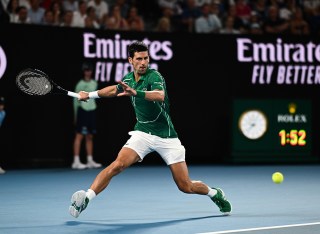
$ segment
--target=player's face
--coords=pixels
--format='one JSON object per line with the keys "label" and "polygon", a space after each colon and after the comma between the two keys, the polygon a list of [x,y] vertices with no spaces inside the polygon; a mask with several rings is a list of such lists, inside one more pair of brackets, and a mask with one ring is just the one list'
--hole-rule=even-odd
{"label": "player's face", "polygon": [[145,74],[146,71],[148,67],[149,63],[149,55],[147,51],[143,51],[145,52],[135,52],[133,58],[129,58],[129,61],[132,65],[135,72],[136,73],[140,75]]}

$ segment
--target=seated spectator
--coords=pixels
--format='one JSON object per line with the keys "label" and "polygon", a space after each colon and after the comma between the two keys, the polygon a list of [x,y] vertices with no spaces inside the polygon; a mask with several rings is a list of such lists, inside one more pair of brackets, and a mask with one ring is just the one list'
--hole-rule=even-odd
{"label": "seated spectator", "polygon": [[157,25],[154,31],[157,32],[165,32],[167,33],[172,32],[170,19],[168,17],[164,17],[164,16],[162,17],[158,20]]}
{"label": "seated spectator", "polygon": [[236,0],[235,2],[236,14],[241,20],[242,18],[243,23],[246,24],[249,20],[251,13],[252,10],[250,6],[246,0]]}
{"label": "seated spectator", "polygon": [[[134,6],[129,9],[127,20],[128,25],[131,30],[140,31],[144,31],[145,27],[145,24],[143,19],[138,13],[138,9]],[[120,11],[120,7],[119,10],[120,14],[121,13]]]}
{"label": "seated spectator", "polygon": [[51,26],[55,26],[57,25],[54,20],[53,12],[49,9],[47,9],[44,14],[44,16],[42,24],[44,25]]}
{"label": "seated spectator", "polygon": [[54,23],[57,25],[60,25],[63,19],[62,19],[64,14],[63,7],[62,8],[62,3],[58,1],[53,1],[51,4],[49,9],[53,12]]}
{"label": "seated spectator", "polygon": [[267,4],[267,0],[257,0],[252,3],[252,11],[256,12],[258,16],[261,20],[262,21],[264,21],[267,15],[267,8],[268,10]]}
{"label": "seated spectator", "polygon": [[80,0],[78,4],[79,5],[78,10],[77,9],[74,13],[72,25],[75,27],[84,27],[85,25],[85,19],[87,16],[87,2],[84,0]]}
{"label": "seated spectator", "polygon": [[289,23],[279,17],[279,13],[278,8],[274,6],[270,6],[269,8],[267,17],[264,23],[264,32],[267,34],[281,34],[288,33],[289,25]]}
{"label": "seated spectator", "polygon": [[45,9],[41,7],[40,6],[40,0],[30,0],[30,3],[31,7],[28,11],[28,15],[30,19],[32,24],[42,24],[45,11]]}
{"label": "seated spectator", "polygon": [[198,33],[218,33],[221,28],[221,24],[220,20],[216,15],[212,14],[210,14],[210,7],[208,4],[204,4],[201,9],[202,9],[202,15],[195,20],[195,31]]}
{"label": "seated spectator", "polygon": [[128,0],[115,0],[114,3],[111,8],[112,8],[116,5],[120,8],[120,12],[122,17],[125,18],[129,17],[128,16],[128,14],[130,6],[128,2]]}
{"label": "seated spectator", "polygon": [[63,0],[62,4],[64,12],[65,11],[70,11],[74,12],[78,10],[78,1],[76,0]]}
{"label": "seated spectator", "polygon": [[190,33],[195,31],[195,20],[202,15],[201,9],[200,8],[196,6],[195,0],[186,0],[186,4],[184,8],[183,9],[181,16],[180,25],[179,27],[181,31],[186,32],[190,32]]}
{"label": "seated spectator", "polygon": [[7,6],[7,11],[9,15],[10,19],[10,22],[14,22],[16,21],[18,17],[17,10],[19,6],[19,0],[10,0]]}
{"label": "seated spectator", "polygon": [[100,27],[100,23],[98,21],[96,12],[94,7],[90,6],[91,7],[87,7],[87,9],[85,21],[84,23],[85,23],[84,27],[86,28],[90,28],[99,29]]}
{"label": "seated spectator", "polygon": [[121,16],[120,10],[119,6],[115,5],[112,10],[110,15],[107,18],[106,16],[105,22],[106,22],[103,26],[104,29],[108,29],[107,26],[108,24],[110,28],[111,26],[113,30],[128,30],[129,27],[127,22],[126,19]]}
{"label": "seated spectator", "polygon": [[304,21],[302,9],[301,8],[297,8],[293,15],[292,19],[290,22],[290,30],[291,34],[300,35],[308,35],[310,32],[309,25],[305,19]]}
{"label": "seated spectator", "polygon": [[[242,19],[238,16],[236,10],[236,6],[234,5],[230,5],[228,11],[227,10],[227,15],[223,18],[223,22],[226,22],[229,16],[233,18],[233,28],[241,33],[246,33],[247,31],[248,24],[245,24]],[[248,23],[247,21],[246,23]]]}
{"label": "seated spectator", "polygon": [[28,16],[28,11],[26,7],[24,6],[19,6],[16,11],[17,11],[18,17],[16,18],[14,23],[25,24],[30,24],[31,22],[30,18]]}
{"label": "seated spectator", "polygon": [[73,12],[71,11],[65,11],[63,15],[62,24],[61,22],[60,26],[65,27],[72,27],[73,16]]}
{"label": "seated spectator", "polygon": [[109,6],[107,2],[103,0],[89,0],[88,4],[86,5],[89,7],[94,7],[97,18],[96,16],[96,21],[100,24],[109,13]]}
{"label": "seated spectator", "polygon": [[224,26],[220,31],[221,34],[240,34],[240,31],[234,28],[234,18],[232,16],[228,16],[225,21],[224,24]]}

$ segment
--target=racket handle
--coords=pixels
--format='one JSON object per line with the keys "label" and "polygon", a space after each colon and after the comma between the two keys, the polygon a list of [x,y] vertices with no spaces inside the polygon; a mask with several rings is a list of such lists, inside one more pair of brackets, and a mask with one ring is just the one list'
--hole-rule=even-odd
{"label": "racket handle", "polygon": [[80,98],[80,95],[79,94],[74,92],[68,91],[67,95],[72,97],[79,98]]}

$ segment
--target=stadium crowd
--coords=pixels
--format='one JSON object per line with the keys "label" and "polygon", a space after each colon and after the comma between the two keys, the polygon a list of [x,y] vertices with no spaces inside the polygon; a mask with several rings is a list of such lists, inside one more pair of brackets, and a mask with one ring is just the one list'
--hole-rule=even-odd
{"label": "stadium crowd", "polygon": [[92,28],[106,30],[122,30],[168,32],[211,33],[240,34],[284,34],[307,35],[320,35],[320,0],[0,0],[0,23],[38,24],[51,26]]}

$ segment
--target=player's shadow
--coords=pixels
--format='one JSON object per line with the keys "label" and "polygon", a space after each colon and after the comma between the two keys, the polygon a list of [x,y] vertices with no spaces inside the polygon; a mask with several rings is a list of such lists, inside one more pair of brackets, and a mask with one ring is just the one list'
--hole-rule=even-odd
{"label": "player's shadow", "polygon": [[[115,233],[119,234],[138,233],[152,233],[151,230],[155,228],[173,225],[178,223],[192,221],[196,220],[213,218],[218,217],[225,217],[225,215],[212,215],[210,216],[206,216],[190,218],[172,220],[155,222],[141,223],[116,223],[118,224],[103,223],[98,221],[94,222],[84,221],[69,221],[64,224],[68,226],[88,225],[97,227],[97,229],[95,229],[87,230],[86,233],[94,234],[97,233]],[[150,232],[145,232],[148,231]]]}

